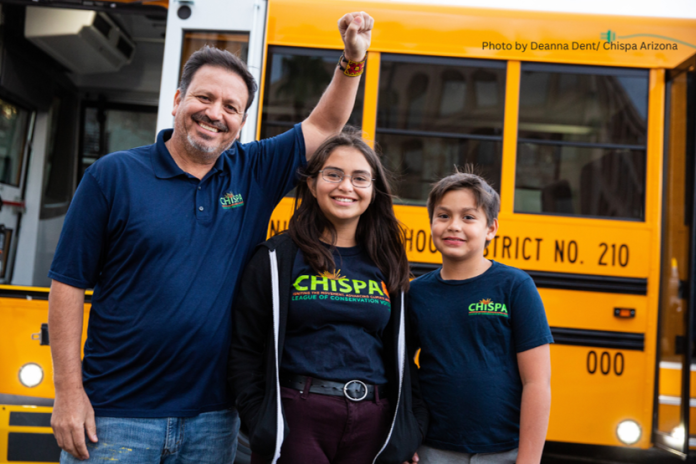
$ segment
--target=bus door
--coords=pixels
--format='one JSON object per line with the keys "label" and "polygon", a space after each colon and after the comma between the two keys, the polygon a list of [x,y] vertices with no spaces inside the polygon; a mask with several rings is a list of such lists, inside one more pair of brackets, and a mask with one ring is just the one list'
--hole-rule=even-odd
{"label": "bus door", "polygon": [[[236,54],[246,63],[256,82],[260,82],[264,48],[267,5],[267,0],[241,0],[232,2],[228,0],[209,0],[201,4],[188,1],[175,1],[170,2],[168,16],[157,125],[157,131],[173,127],[173,118],[171,114],[174,96],[179,83],[183,66],[192,53],[206,45],[224,49]],[[258,107],[258,94],[248,112],[246,123],[241,134],[241,142],[248,142],[255,139]]]}
{"label": "bus door", "polygon": [[12,267],[16,248],[18,231],[24,206],[23,194],[24,190],[25,172],[27,168],[35,113],[11,101],[0,98],[0,284],[10,283]]}
{"label": "bus door", "polygon": [[665,117],[665,130],[663,222],[660,303],[657,351],[657,380],[654,428],[654,443],[659,447],[686,458],[691,447],[696,447],[696,426],[694,413],[696,409],[696,394],[692,391],[696,364],[692,364],[695,346],[694,311],[696,303],[696,286],[693,278],[696,265],[696,225],[694,180],[696,176],[695,148],[696,124],[696,55],[667,73]]}

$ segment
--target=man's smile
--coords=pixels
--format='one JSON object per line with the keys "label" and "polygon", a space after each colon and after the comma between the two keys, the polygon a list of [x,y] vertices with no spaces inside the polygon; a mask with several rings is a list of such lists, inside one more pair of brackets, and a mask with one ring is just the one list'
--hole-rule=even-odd
{"label": "man's smile", "polygon": [[198,122],[198,125],[203,128],[209,131],[217,133],[218,132],[219,132],[217,128],[207,125],[201,122]]}
{"label": "man's smile", "polygon": [[228,126],[224,122],[220,121],[213,121],[206,115],[202,112],[199,112],[192,115],[191,118],[198,126],[205,131],[216,134],[222,132],[228,132]]}

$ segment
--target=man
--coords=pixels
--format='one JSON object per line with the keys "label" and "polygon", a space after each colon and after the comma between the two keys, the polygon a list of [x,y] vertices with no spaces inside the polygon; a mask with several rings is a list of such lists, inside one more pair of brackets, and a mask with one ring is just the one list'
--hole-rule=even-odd
{"label": "man", "polygon": [[[239,276],[255,245],[264,239],[268,220],[277,202],[294,186],[296,169],[305,164],[324,139],[340,131],[352,112],[363,61],[370,42],[373,19],[364,12],[347,14],[339,22],[346,58],[312,114],[286,134],[270,139],[243,145],[237,141],[257,86],[241,61],[229,53],[206,47],[192,56],[185,66],[174,100],[174,129],[160,132],[156,144],[106,156],[87,170],[69,210],[49,276],[53,279],[49,300],[49,321],[56,396],[51,424],[62,453],[61,462],[116,460],[136,464],[188,462],[217,464],[234,462],[239,419],[226,392],[226,369],[231,330],[230,308]],[[80,363],[80,338],[82,334],[84,289],[94,287],[84,362]]]}

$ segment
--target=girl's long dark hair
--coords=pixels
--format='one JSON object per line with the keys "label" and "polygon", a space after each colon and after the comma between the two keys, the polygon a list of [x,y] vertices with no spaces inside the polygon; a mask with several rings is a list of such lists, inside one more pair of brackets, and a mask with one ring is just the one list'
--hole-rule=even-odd
{"label": "girl's long dark hair", "polygon": [[387,288],[390,293],[407,290],[409,286],[409,266],[404,247],[404,229],[394,215],[391,190],[387,176],[377,154],[357,133],[344,132],[326,140],[318,149],[306,167],[300,171],[301,179],[296,190],[296,210],[289,223],[288,233],[300,249],[309,265],[318,273],[325,271],[333,272],[336,266],[330,249],[322,245],[321,238],[326,230],[331,236],[331,245],[335,246],[337,235],[335,227],[324,215],[308,185],[310,179],[316,179],[329,156],[337,147],[352,147],[361,152],[369,164],[373,174],[373,201],[360,217],[356,232],[356,242],[364,248],[370,258],[385,276]]}

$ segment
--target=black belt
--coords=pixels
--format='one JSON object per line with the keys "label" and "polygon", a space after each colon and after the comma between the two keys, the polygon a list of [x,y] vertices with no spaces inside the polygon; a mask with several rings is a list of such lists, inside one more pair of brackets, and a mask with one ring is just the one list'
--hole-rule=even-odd
{"label": "black belt", "polygon": [[[344,396],[351,401],[358,402],[364,400],[374,400],[375,396],[375,387],[377,387],[380,399],[386,397],[387,393],[386,385],[369,385],[359,380],[352,380],[344,383],[325,380],[315,378],[311,378],[311,385],[308,392],[334,396]],[[305,388],[308,376],[299,375],[291,375],[287,374],[280,377],[280,385],[286,387],[301,391],[302,392]]]}

